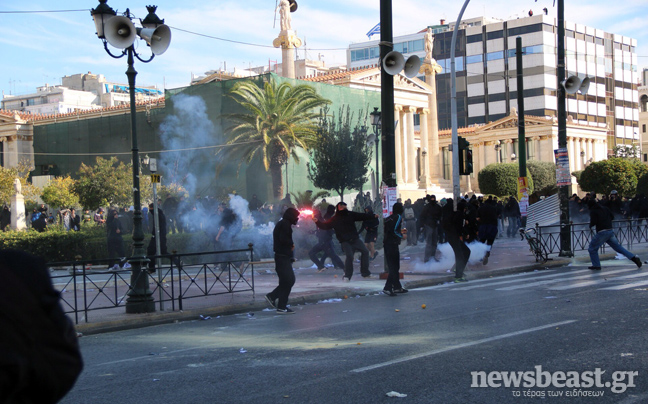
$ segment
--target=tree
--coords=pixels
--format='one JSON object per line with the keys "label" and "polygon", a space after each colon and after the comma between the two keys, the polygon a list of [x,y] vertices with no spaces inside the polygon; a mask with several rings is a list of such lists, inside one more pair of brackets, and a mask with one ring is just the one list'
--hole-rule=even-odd
{"label": "tree", "polygon": [[[94,210],[102,206],[129,206],[133,204],[133,192],[132,165],[119,162],[115,156],[108,159],[97,157],[95,166],[82,164],[78,172],[79,178],[73,187],[73,191],[79,196],[79,201],[83,207]],[[151,199],[150,176],[140,175],[140,195],[143,202]]]}
{"label": "tree", "polygon": [[[495,163],[487,166],[478,172],[478,179],[480,192],[484,194],[492,194],[501,197],[513,195],[517,196],[517,184],[519,172],[519,167],[518,163]],[[531,194],[534,190],[534,180],[530,172],[529,168],[527,168],[528,188],[528,193]]]}
{"label": "tree", "polygon": [[311,208],[316,205],[315,201],[319,198],[326,197],[330,195],[328,191],[319,191],[315,193],[311,190],[308,190],[304,192],[291,193],[294,198],[294,202],[298,209],[307,208]]}
{"label": "tree", "polygon": [[283,197],[283,187],[282,168],[291,155],[297,164],[300,160],[296,152],[297,147],[308,151],[315,144],[317,127],[315,123],[318,116],[314,109],[328,104],[331,102],[319,96],[313,88],[305,84],[293,86],[285,81],[278,85],[272,78],[264,83],[263,90],[254,81],[242,81],[235,83],[230,92],[231,97],[248,111],[248,113],[226,114],[225,118],[234,123],[225,130],[229,138],[227,142],[231,147],[225,148],[220,152],[227,157],[242,156],[239,165],[244,162],[249,163],[256,158],[262,159],[266,171],[270,171],[273,185],[273,197],[278,200]]}
{"label": "tree", "polygon": [[47,204],[56,207],[77,207],[79,204],[79,197],[73,190],[76,181],[69,176],[65,177],[56,177],[42,190],[41,199]]}
{"label": "tree", "polygon": [[526,161],[528,171],[529,171],[533,180],[534,188],[540,195],[549,195],[555,193],[556,187],[556,168],[554,163],[534,160]]}
{"label": "tree", "polygon": [[352,115],[348,106],[345,114],[341,107],[337,120],[334,114],[331,119],[327,118],[328,108],[324,109],[320,114],[318,142],[311,152],[311,162],[307,164],[309,178],[318,188],[333,190],[338,193],[342,200],[345,190],[361,190],[363,185],[367,180],[366,176],[372,155],[371,149],[366,146],[366,137],[361,129],[366,118],[366,114],[361,111],[355,127],[351,128]]}
{"label": "tree", "polygon": [[620,144],[613,147],[612,151],[614,157],[630,159],[639,159],[641,155],[641,149],[639,146],[635,145]]}
{"label": "tree", "polygon": [[621,196],[634,196],[637,188],[638,177],[640,177],[646,173],[648,169],[636,159],[630,159],[613,157],[606,160],[590,163],[583,171],[578,182],[580,186],[584,191],[593,192],[599,194],[609,194],[612,190],[616,190]]}
{"label": "tree", "polygon": [[33,186],[28,180],[29,173],[32,168],[26,163],[22,162],[17,165],[18,166],[6,168],[0,166],[0,203],[10,206],[11,198],[15,193],[14,186],[14,181],[17,177],[20,180],[22,188],[22,193],[25,199],[26,205],[35,203],[40,192],[40,190]]}

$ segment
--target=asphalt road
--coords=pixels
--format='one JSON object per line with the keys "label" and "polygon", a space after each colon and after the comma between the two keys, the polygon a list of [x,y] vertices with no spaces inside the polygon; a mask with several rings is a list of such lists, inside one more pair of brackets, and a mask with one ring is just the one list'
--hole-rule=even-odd
{"label": "asphalt road", "polygon": [[[270,310],[83,337],[80,339],[86,367],[75,387],[61,403],[388,403],[511,403],[530,402],[609,403],[648,403],[648,289],[648,269],[639,270],[627,261],[613,261],[601,272],[590,272],[585,265],[417,289],[393,298],[384,295],[352,296],[345,299],[295,307],[295,315],[277,315]],[[387,398],[389,391],[408,395],[403,398]],[[520,376],[518,386],[511,379]]]}

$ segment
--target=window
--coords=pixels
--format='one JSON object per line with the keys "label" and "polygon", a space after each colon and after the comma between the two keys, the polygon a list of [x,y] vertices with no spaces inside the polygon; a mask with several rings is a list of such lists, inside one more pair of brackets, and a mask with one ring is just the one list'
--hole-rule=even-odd
{"label": "window", "polygon": [[467,36],[467,43],[473,43],[482,41],[483,37],[482,34],[476,34],[478,35],[473,35]]}
{"label": "window", "polygon": [[497,60],[499,59],[503,59],[503,51],[495,51],[497,52],[492,52],[487,54],[487,61]]}
{"label": "window", "polygon": [[645,133],[646,133],[646,124],[642,124],[642,132]]}
{"label": "window", "polygon": [[508,29],[508,35],[509,37],[516,36],[528,33],[543,31],[542,23],[537,23],[539,24],[536,24],[525,26]]}
{"label": "window", "polygon": [[466,56],[466,64],[478,63],[482,63],[483,61],[483,55],[479,54],[479,55]]}
{"label": "window", "polygon": [[491,40],[496,39],[503,38],[503,31],[495,31],[491,32],[488,32],[487,35],[487,40]]}

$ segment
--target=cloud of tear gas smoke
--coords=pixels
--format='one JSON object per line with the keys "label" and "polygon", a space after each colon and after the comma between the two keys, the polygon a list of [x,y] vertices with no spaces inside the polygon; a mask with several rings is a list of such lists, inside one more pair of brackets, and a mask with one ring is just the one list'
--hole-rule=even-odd
{"label": "cloud of tear gas smoke", "polygon": [[[213,158],[208,162],[209,155],[213,156],[213,149],[200,149],[201,147],[212,146],[217,143],[217,135],[214,125],[208,116],[206,105],[202,97],[180,93],[172,97],[173,107],[173,114],[167,116],[160,126],[160,139],[164,150],[181,150],[161,154],[158,163],[162,172],[169,178],[175,178],[177,182],[184,186],[191,198],[196,196],[198,181],[202,173],[214,172],[213,165]],[[184,149],[198,148],[192,151]]]}
{"label": "cloud of tear gas smoke", "polygon": [[[433,259],[426,263],[419,261],[415,263],[415,271],[420,272],[446,272],[450,270],[455,263],[455,258],[454,253],[449,243],[438,244],[437,251],[438,262]],[[474,264],[479,262],[484,256],[489,249],[487,245],[477,241],[467,244],[471,251],[471,254],[469,260],[469,264]]]}

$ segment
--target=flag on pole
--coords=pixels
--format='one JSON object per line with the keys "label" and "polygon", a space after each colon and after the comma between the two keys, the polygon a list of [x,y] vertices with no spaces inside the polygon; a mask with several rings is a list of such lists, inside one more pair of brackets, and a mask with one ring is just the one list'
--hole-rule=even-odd
{"label": "flag on pole", "polygon": [[372,36],[376,34],[380,34],[380,23],[378,23],[365,35],[367,35],[370,40]]}

